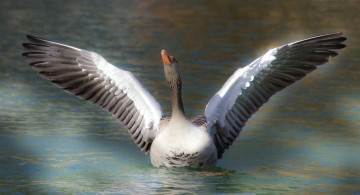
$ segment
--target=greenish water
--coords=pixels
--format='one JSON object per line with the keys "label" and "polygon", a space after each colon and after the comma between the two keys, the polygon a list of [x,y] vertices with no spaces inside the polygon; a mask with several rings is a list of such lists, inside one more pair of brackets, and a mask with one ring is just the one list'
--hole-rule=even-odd
{"label": "greenish water", "polygon": [[[126,194],[163,193],[212,193],[297,194],[360,193],[360,76],[360,26],[359,1],[354,0],[260,1],[221,1],[217,2],[197,1],[70,1],[21,1],[0,1],[0,97],[0,193],[122,193]],[[76,98],[54,87],[35,73],[21,56],[22,46],[26,33],[62,42],[97,52],[119,67],[132,71],[162,105],[166,115],[170,110],[169,93],[165,83],[160,52],[163,48],[180,61],[184,89],[183,94],[185,108],[189,117],[202,114],[206,104],[236,68],[244,66],[273,47],[315,35],[342,30],[347,38],[346,47],[338,56],[301,81],[276,95],[252,117],[235,143],[218,162],[216,170],[172,169],[156,169],[151,166],[149,158],[140,151],[130,138],[125,129],[106,112],[96,106]]]}

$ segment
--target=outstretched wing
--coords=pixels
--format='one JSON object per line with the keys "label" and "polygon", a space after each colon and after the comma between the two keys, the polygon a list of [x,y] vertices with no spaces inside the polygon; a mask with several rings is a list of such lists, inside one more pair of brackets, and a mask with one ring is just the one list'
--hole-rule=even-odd
{"label": "outstretched wing", "polygon": [[53,84],[78,97],[89,101],[102,107],[109,112],[126,127],[137,145],[148,154],[152,142],[156,135],[159,123],[162,113],[160,105],[140,83],[132,73],[118,68],[109,63],[99,54],[70,46],[27,35],[27,38],[33,43],[24,43],[23,45],[29,52],[23,54],[23,56],[34,61],[30,65],[34,70],[38,71],[39,75],[52,82]]}
{"label": "outstretched wing", "polygon": [[345,37],[341,37],[342,33],[333,33],[318,36],[292,43],[276,48],[270,50],[263,56],[255,60],[255,61],[243,68],[239,68],[226,82],[223,86],[212,98],[206,106],[205,113],[208,123],[208,131],[212,132],[213,138],[218,151],[218,157],[221,158],[222,154],[233,142],[237,137],[248,119],[273,95],[306,75],[316,69],[316,66],[321,65],[327,62],[330,56],[335,57],[338,53],[333,50],[346,47],[341,43],[347,39]]}

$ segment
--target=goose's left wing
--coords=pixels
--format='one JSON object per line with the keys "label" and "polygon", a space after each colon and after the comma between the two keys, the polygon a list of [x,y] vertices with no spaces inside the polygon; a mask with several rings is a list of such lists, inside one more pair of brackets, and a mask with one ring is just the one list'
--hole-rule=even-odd
{"label": "goose's left wing", "polygon": [[338,53],[332,50],[344,48],[346,46],[341,43],[347,39],[345,37],[341,37],[342,33],[334,33],[317,36],[269,50],[266,54],[245,67],[237,70],[226,82],[223,86],[212,98],[206,106],[205,113],[208,123],[208,131],[211,132],[218,151],[218,158],[221,158],[223,153],[233,142],[239,134],[246,121],[273,95],[306,75],[316,69],[316,66],[321,65],[327,62],[330,56],[335,57]]}
{"label": "goose's left wing", "polygon": [[98,105],[108,111],[127,128],[134,141],[141,149],[147,153],[149,152],[152,142],[157,133],[159,123],[162,116],[161,108],[159,104],[154,98],[141,84],[131,72],[120,69],[106,61],[102,56],[96,53],[67,45],[27,35],[27,38],[33,43],[23,43],[24,48],[29,51],[22,56],[34,61],[29,65],[39,73],[39,75],[50,81],[55,85],[76,96]]}

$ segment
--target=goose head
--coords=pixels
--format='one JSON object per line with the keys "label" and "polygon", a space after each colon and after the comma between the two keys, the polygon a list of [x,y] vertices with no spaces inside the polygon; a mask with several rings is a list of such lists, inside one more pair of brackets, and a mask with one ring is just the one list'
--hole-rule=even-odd
{"label": "goose head", "polygon": [[161,53],[164,66],[165,76],[168,82],[169,81],[175,79],[179,79],[180,77],[179,64],[177,60],[172,56],[168,55],[168,53],[164,50],[162,50]]}

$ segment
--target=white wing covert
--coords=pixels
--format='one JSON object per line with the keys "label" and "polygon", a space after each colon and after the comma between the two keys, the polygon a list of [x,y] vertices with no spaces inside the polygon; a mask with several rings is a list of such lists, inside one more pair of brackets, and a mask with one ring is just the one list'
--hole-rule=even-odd
{"label": "white wing covert", "polygon": [[99,54],[59,43],[46,40],[28,35],[27,37],[32,43],[23,43],[23,47],[29,51],[22,56],[35,61],[29,64],[34,69],[38,71],[39,75],[52,82],[53,84],[78,97],[89,101],[102,107],[109,112],[126,127],[137,145],[148,154],[152,142],[156,135],[159,123],[162,113],[160,105],[130,72],[120,69],[109,63]]}
{"label": "white wing covert", "polygon": [[347,39],[341,36],[341,32],[317,36],[269,50],[265,55],[259,58],[244,68],[240,68],[231,76],[217,93],[212,98],[206,106],[205,113],[208,123],[208,131],[211,132],[218,151],[218,158],[221,158],[224,152],[235,140],[249,118],[273,95],[306,75],[316,69],[316,66],[321,65],[327,62],[330,56],[335,57],[338,53],[333,49],[340,49],[346,46],[341,43]]}

